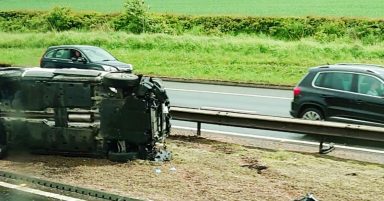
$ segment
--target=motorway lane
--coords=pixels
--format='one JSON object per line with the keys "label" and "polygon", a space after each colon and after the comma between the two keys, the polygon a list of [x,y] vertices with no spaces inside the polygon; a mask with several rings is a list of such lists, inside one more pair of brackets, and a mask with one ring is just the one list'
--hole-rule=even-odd
{"label": "motorway lane", "polygon": [[277,116],[289,117],[290,102],[291,102],[293,95],[292,90],[264,89],[260,88],[242,87],[215,85],[173,82],[164,82],[167,89],[167,92],[170,98],[172,106],[197,107],[208,107],[227,108],[239,110],[253,111],[258,114]]}
{"label": "motorway lane", "polygon": [[[172,106],[178,106],[199,108],[202,107],[221,108],[244,111],[251,111],[259,114],[276,116],[289,117],[290,102],[291,102],[293,94],[292,90],[285,90],[243,87],[190,83],[172,82],[164,82]],[[201,129],[246,134],[286,139],[299,140],[303,139],[306,135],[301,135],[282,132],[264,130],[240,128],[216,125],[211,125],[203,124]],[[191,127],[195,129],[196,125],[195,123],[179,121],[173,121],[173,126],[186,128]]]}
{"label": "motorway lane", "polygon": [[[293,96],[293,90],[288,90],[270,89],[232,86],[204,84],[173,82],[164,82],[164,83],[171,102],[171,106],[178,106],[199,108],[202,107],[209,107],[231,109],[243,111],[251,111],[258,114],[285,117],[289,117],[290,104]],[[242,128],[214,125],[202,124],[202,129],[227,133],[255,135],[270,138],[316,142],[319,140],[307,135],[283,132],[263,130]],[[347,146],[352,145],[358,148],[365,148],[370,147],[384,151],[384,147],[379,143],[365,142],[361,145],[355,145],[361,141],[355,140],[347,140],[338,138],[331,141]],[[191,122],[173,121],[172,123],[175,128],[196,128],[196,123]]]}

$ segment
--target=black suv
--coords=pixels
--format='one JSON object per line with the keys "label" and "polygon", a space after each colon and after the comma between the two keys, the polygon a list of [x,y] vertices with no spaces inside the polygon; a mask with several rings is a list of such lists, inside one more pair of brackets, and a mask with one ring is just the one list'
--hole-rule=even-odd
{"label": "black suv", "polygon": [[347,122],[352,123],[376,125],[384,125],[384,66],[364,64],[336,64],[334,65],[328,65],[311,68],[308,73],[294,89],[294,97],[291,106],[290,114],[294,117],[312,120],[330,120]]}
{"label": "black suv", "polygon": [[40,67],[45,68],[70,68],[89,69],[107,71],[123,71],[132,72],[133,68],[131,64],[127,64],[119,61],[109,53],[103,49],[98,47],[93,46],[77,45],[62,45],[60,46],[53,46],[49,47],[42,57],[40,61]]}

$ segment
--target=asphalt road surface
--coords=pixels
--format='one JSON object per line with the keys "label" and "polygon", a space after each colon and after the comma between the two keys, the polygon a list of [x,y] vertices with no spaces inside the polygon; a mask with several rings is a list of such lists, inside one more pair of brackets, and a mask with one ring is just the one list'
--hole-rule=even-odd
{"label": "asphalt road surface", "polygon": [[241,87],[214,85],[173,82],[165,82],[165,85],[173,106],[196,107],[204,107],[227,108],[238,110],[242,110],[251,111],[259,114],[276,116],[289,117],[290,102],[291,102],[294,93],[290,90],[265,89],[259,88]]}
{"label": "asphalt road surface", "polygon": [[85,195],[80,195],[76,194],[76,196],[80,196],[84,198],[76,198],[70,195],[69,196],[70,192],[66,192],[56,189],[51,188],[47,192],[47,188],[44,190],[40,190],[36,188],[36,186],[29,184],[16,184],[8,183],[9,181],[0,180],[0,201],[54,201],[58,200],[65,201],[76,201],[97,200],[101,200],[101,199],[89,197]]}
{"label": "asphalt road surface", "polygon": [[32,201],[30,200],[37,201],[53,201],[58,199],[49,198],[42,196],[30,194],[23,192],[18,191],[3,187],[0,186],[0,201]]}
{"label": "asphalt road surface", "polygon": [[[286,117],[290,117],[289,113],[291,101],[293,97],[293,90],[287,90],[272,89],[258,88],[204,84],[175,82],[164,82],[168,94],[170,98],[171,106],[177,106],[199,108],[214,108],[233,111],[245,111],[263,115]],[[248,135],[257,136],[265,138],[292,140],[292,141],[315,142],[319,140],[306,135],[292,133],[252,129],[203,124],[202,129],[207,131],[220,132],[224,134],[239,135]],[[381,143],[367,142],[363,142],[360,140],[347,140],[339,138],[331,141],[343,146],[358,148],[370,148],[384,152],[384,147]],[[196,128],[196,124],[191,122],[172,121],[173,126],[177,128]]]}

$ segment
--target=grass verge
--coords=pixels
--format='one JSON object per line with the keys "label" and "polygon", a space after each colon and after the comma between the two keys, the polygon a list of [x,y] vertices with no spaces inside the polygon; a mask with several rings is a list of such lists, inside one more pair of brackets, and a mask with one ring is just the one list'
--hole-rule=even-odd
{"label": "grass verge", "polygon": [[[29,174],[58,182],[87,187],[140,198],[154,200],[263,200],[280,201],[293,200],[311,191],[320,200],[383,200],[382,187],[384,183],[384,166],[382,165],[311,154],[298,153],[279,150],[275,151],[243,146],[236,144],[188,136],[173,136],[168,141],[168,147],[174,154],[174,158],[171,162],[159,163],[138,160],[126,163],[115,163],[102,159],[75,158],[52,156],[15,156],[11,155],[5,160],[0,161],[0,166],[2,170]],[[162,173],[155,173],[155,169],[160,169]],[[266,165],[267,169],[257,170]],[[170,170],[175,167],[175,171]]]}
{"label": "grass verge", "polygon": [[133,64],[137,73],[192,79],[198,79],[241,82],[261,84],[288,85],[295,85],[307,71],[309,67],[330,63],[367,63],[384,64],[384,42],[373,44],[365,44],[360,41],[344,40],[340,39],[329,42],[321,42],[310,39],[303,39],[299,41],[282,41],[260,36],[199,36],[185,35],[177,36],[158,34],[150,34],[134,35],[121,32],[72,32],[28,33],[0,33],[0,63],[7,63],[24,66],[37,66],[44,51],[48,46],[64,44],[84,44],[100,46],[108,50],[122,61]]}

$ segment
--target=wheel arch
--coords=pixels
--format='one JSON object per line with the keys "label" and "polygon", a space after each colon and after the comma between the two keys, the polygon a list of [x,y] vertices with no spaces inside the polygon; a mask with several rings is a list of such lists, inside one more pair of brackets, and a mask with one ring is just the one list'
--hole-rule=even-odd
{"label": "wheel arch", "polygon": [[299,116],[301,116],[302,112],[307,109],[310,108],[314,108],[319,110],[322,114],[325,119],[328,117],[324,106],[321,105],[316,103],[304,103],[306,104],[302,104],[299,110],[298,115]]}

